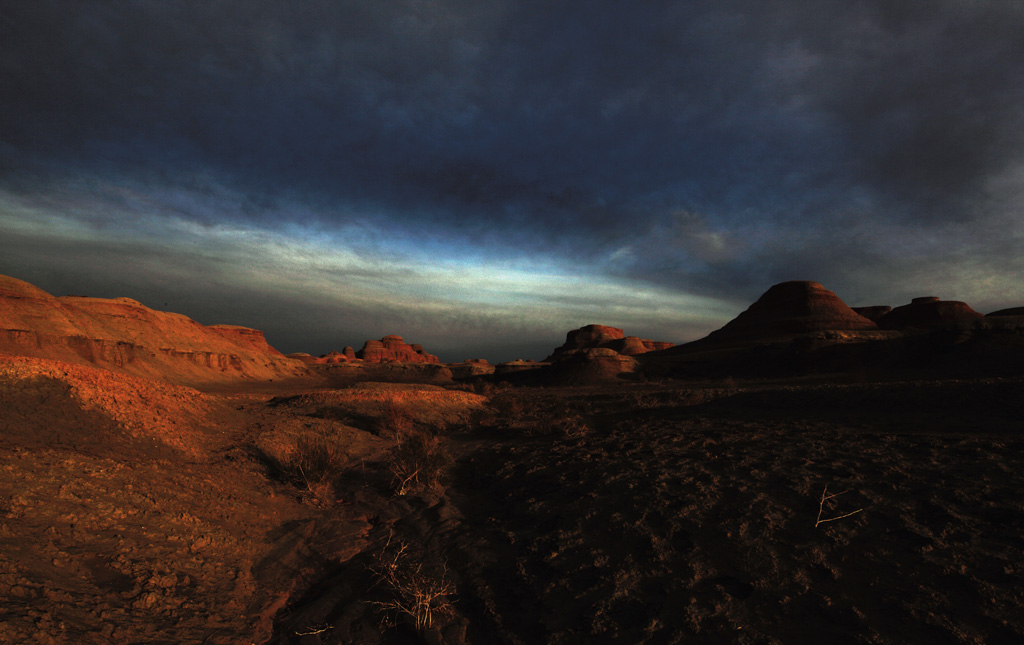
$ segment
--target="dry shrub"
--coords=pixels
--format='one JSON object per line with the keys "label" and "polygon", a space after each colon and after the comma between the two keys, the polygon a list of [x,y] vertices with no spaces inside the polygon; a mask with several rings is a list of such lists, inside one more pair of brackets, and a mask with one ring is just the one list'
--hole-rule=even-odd
{"label": "dry shrub", "polygon": [[381,412],[376,422],[377,434],[392,433],[398,436],[404,436],[410,434],[414,431],[415,427],[414,421],[405,409],[393,400],[387,400],[382,403]]}
{"label": "dry shrub", "polygon": [[512,396],[506,395],[498,395],[490,399],[485,406],[472,411],[468,420],[470,425],[477,428],[502,428],[507,429],[521,424],[526,416],[526,408],[520,400]]}
{"label": "dry shrub", "polygon": [[373,603],[389,614],[388,619],[395,620],[402,618],[411,620],[415,629],[422,632],[430,628],[436,618],[451,616],[454,612],[451,598],[454,593],[454,584],[450,581],[446,566],[442,563],[429,564],[422,554],[415,553],[408,544],[398,541],[393,544],[390,536],[387,543],[378,556],[376,565],[372,570],[389,595],[389,600]]}
{"label": "dry shrub", "polygon": [[403,496],[418,486],[429,488],[439,483],[453,462],[451,455],[445,450],[439,437],[422,431],[405,434],[390,452],[386,464],[392,476],[392,485],[396,494]]}
{"label": "dry shrub", "polygon": [[660,406],[661,402],[656,394],[638,391],[632,393],[632,402],[634,407],[641,409],[652,409]]}
{"label": "dry shrub", "polygon": [[523,421],[527,414],[527,407],[521,398],[514,395],[506,394],[494,397],[489,404],[502,423],[513,425]]}
{"label": "dry shrub", "polygon": [[348,457],[337,438],[332,434],[325,431],[301,436],[297,438],[291,463],[296,475],[304,482],[308,490],[315,492],[329,487],[344,471],[348,463]]}
{"label": "dry shrub", "polygon": [[552,422],[553,429],[567,438],[574,439],[580,439],[586,436],[590,433],[590,427],[584,418],[579,415],[571,414],[557,419]]}
{"label": "dry shrub", "polygon": [[678,391],[678,404],[682,406],[698,406],[707,403],[715,398],[713,392],[705,388],[689,388]]}
{"label": "dry shrub", "polygon": [[480,379],[475,381],[473,384],[473,392],[480,395],[489,396],[493,394],[496,390],[496,387],[494,383],[490,381]]}
{"label": "dry shrub", "polygon": [[494,409],[489,407],[483,407],[473,411],[469,417],[469,425],[475,428],[492,427],[498,426],[498,416]]}

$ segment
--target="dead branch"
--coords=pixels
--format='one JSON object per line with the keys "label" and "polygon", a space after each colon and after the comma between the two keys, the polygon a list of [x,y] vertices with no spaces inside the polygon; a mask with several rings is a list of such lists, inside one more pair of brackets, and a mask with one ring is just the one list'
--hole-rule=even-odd
{"label": "dead branch", "polygon": [[839,516],[823,519],[822,516],[825,502],[848,492],[846,491],[829,495],[827,492],[827,484],[824,488],[819,505],[819,509],[815,525],[817,528],[821,523],[829,522],[849,517],[865,510],[862,508]]}

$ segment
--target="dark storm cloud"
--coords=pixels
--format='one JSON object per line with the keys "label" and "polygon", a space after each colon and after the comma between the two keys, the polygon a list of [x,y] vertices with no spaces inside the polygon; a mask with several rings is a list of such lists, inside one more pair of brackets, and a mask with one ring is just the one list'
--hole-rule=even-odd
{"label": "dark storm cloud", "polygon": [[603,231],[609,222],[577,214],[597,205],[616,212],[662,204],[716,210],[724,218],[756,202],[769,212],[791,209],[804,192],[826,189],[838,201],[851,178],[911,212],[953,198],[946,210],[959,211],[981,182],[1016,153],[1021,135],[1022,14],[1016,3],[885,3],[748,3],[644,3],[626,10],[619,4],[424,2],[372,3],[54,3],[20,3],[4,10],[5,61],[4,140],[22,151],[60,152],[80,163],[182,168],[195,163],[247,188],[307,192],[311,197],[416,210],[416,217],[470,223],[480,216],[517,223],[522,212],[542,214],[530,229]]}
{"label": "dark storm cloud", "polygon": [[134,211],[193,220],[211,227],[226,221],[278,231],[292,223],[363,236],[367,247],[385,239],[447,255],[562,263],[583,272],[747,304],[775,280],[815,279],[858,294],[883,289],[899,270],[909,278],[1004,271],[1007,282],[1018,277],[1020,187],[1024,174],[1024,7],[1020,2],[823,2],[740,0],[682,2],[517,2],[503,1],[283,2],[230,0],[207,2],[22,2],[0,7],[0,181],[8,192],[95,221]]}

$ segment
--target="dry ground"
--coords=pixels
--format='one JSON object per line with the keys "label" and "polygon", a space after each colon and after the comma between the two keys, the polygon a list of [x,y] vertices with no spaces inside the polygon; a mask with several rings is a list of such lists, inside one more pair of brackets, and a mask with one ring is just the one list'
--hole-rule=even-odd
{"label": "dry ground", "polygon": [[1024,434],[1024,379],[845,383],[816,381],[688,382],[500,390],[483,395],[433,386],[366,384],[337,390],[307,390],[293,384],[205,393],[48,361],[16,358],[0,369],[0,642],[84,643],[677,642],[802,643],[1015,643],[1024,641]]}
{"label": "dry ground", "polygon": [[[491,639],[505,642],[1020,643],[1024,632],[1024,437],[1020,432],[1021,382],[991,381],[839,386],[793,385],[695,391],[675,388],[548,393],[513,405],[524,412],[526,438],[506,437],[473,454],[465,470],[466,513],[503,557],[473,568],[474,585],[487,592],[466,591]],[[543,421],[530,418],[551,406],[584,419],[587,430],[543,432]],[[820,503],[825,488],[841,496]],[[848,517],[816,525],[816,521],[854,513]]]}

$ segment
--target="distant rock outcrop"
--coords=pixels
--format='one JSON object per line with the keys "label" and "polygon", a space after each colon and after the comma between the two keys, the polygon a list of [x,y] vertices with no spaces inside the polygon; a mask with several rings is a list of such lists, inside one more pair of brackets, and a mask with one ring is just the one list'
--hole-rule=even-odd
{"label": "distant rock outcrop", "polygon": [[426,353],[420,344],[406,344],[401,336],[389,335],[379,340],[369,340],[365,342],[363,348],[357,353],[351,346],[347,346],[341,351],[335,351],[316,357],[304,353],[290,354],[288,357],[310,365],[331,365],[356,362],[375,363],[385,363],[389,362],[404,363],[419,363],[438,364],[439,360],[437,356]]}
{"label": "distant rock outcrop", "polygon": [[877,325],[869,319],[855,312],[832,292],[824,288],[820,283],[809,281],[792,281],[774,285],[746,310],[723,327],[709,335],[707,340],[754,340],[820,331],[866,331],[877,330]]}
{"label": "distant rock outcrop", "polygon": [[630,356],[637,355],[674,346],[674,343],[654,341],[633,336],[626,337],[622,329],[596,324],[591,324],[567,333],[566,342],[545,359],[545,362],[555,362],[564,360],[583,350],[600,348],[609,349],[619,354]]}
{"label": "distant rock outcrop", "polygon": [[196,384],[243,379],[269,380],[309,374],[303,366],[287,359],[267,343],[261,331],[232,325],[205,326],[181,314],[153,310],[132,299],[124,298],[106,299],[75,296],[55,297],[26,282],[0,275],[0,355],[26,356],[95,365],[120,372],[182,384]]}
{"label": "distant rock outcrop", "polygon": [[1008,308],[992,312],[986,315],[988,317],[1021,316],[1024,316],[1024,307],[1015,307],[1011,308]]}
{"label": "distant rock outcrop", "polygon": [[984,317],[964,302],[956,301],[944,301],[934,296],[914,298],[910,304],[895,308],[879,320],[878,324],[881,328],[894,330],[923,329],[946,325],[962,325],[972,323]]}
{"label": "distant rock outcrop", "polygon": [[404,362],[439,363],[439,357],[425,353],[421,345],[412,345],[405,343],[402,337],[397,335],[388,335],[379,340],[367,340],[362,349],[355,353],[356,358],[369,362]]}
{"label": "distant rock outcrop", "polygon": [[548,366],[548,363],[525,359],[516,359],[516,360],[499,363],[495,367],[494,374],[499,376],[528,371],[542,369]]}
{"label": "distant rock outcrop", "polygon": [[568,385],[575,385],[594,384],[614,381],[634,372],[637,368],[637,360],[631,356],[624,355],[610,348],[600,347],[577,350],[563,360],[551,366],[553,382]]}
{"label": "distant rock outcrop", "polygon": [[318,357],[315,357],[307,353],[294,353],[286,355],[288,358],[298,360],[308,365],[327,365],[350,362],[354,358],[350,358],[343,352],[333,351]]}
{"label": "distant rock outcrop", "polygon": [[486,359],[467,359],[461,363],[450,364],[448,367],[451,371],[454,379],[482,376],[486,376],[495,373],[495,366],[491,365]]}

